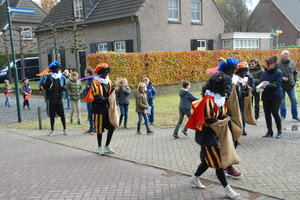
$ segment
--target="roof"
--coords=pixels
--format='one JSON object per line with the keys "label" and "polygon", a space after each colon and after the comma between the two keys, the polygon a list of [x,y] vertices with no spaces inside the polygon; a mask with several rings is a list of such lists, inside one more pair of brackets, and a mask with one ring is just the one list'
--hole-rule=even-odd
{"label": "roof", "polygon": [[278,8],[287,18],[295,27],[299,32],[300,30],[300,17],[299,13],[300,5],[300,0],[273,0],[273,2]]}
{"label": "roof", "polygon": [[[14,22],[32,23],[36,23],[38,24],[46,17],[47,13],[43,10],[35,3],[31,0],[10,0],[10,7],[26,8],[35,9],[35,14],[12,13],[11,14],[11,21]],[[0,29],[3,29],[8,22],[7,17],[6,3],[2,3],[4,4],[0,5]]]}
{"label": "roof", "polygon": [[[110,21],[110,20],[126,18],[127,17],[138,16],[140,8],[142,7],[146,0],[121,0],[123,1],[117,0],[102,0],[98,1],[94,1],[95,3],[94,9],[89,9],[90,13],[85,13],[85,17],[80,24],[86,24],[99,22]],[[73,6],[72,1],[68,0],[61,0],[50,12],[47,16],[42,22],[41,24],[53,23],[68,18],[73,17]],[[85,12],[89,12],[86,9]],[[42,29],[45,30],[45,28]]]}

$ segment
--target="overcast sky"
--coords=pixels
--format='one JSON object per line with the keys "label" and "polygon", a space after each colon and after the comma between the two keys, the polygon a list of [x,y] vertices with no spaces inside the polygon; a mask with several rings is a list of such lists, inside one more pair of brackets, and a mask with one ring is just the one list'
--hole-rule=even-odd
{"label": "overcast sky", "polygon": [[252,4],[251,2],[251,6],[250,4],[249,6],[252,11],[258,3],[260,1],[258,0],[251,0]]}

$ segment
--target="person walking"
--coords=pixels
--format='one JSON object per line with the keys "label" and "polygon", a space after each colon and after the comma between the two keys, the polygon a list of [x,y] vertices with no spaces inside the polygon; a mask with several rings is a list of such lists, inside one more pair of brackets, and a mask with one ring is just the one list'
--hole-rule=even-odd
{"label": "person walking", "polygon": [[138,136],[142,134],[140,130],[142,120],[142,116],[144,118],[147,134],[150,134],[155,133],[150,129],[149,124],[147,114],[150,114],[149,110],[150,108],[150,106],[147,101],[146,96],[146,89],[147,87],[145,83],[141,83],[138,85],[137,92],[135,95],[136,103],[136,111],[138,115],[137,132]]}
{"label": "person walking", "polygon": [[67,93],[70,98],[71,104],[71,110],[72,108],[70,115],[70,123],[73,124],[73,119],[74,113],[76,110],[77,116],[77,120],[79,125],[82,125],[81,114],[80,108],[81,108],[80,104],[80,99],[82,91],[82,86],[81,81],[78,80],[78,74],[77,72],[73,72],[72,71],[71,76],[67,82],[67,90],[66,88]]}
{"label": "person walking", "polygon": [[297,75],[296,67],[295,63],[291,60],[290,59],[290,52],[287,50],[285,50],[281,52],[281,59],[277,64],[278,69],[279,69],[283,72],[282,83],[283,95],[283,99],[282,103],[280,107],[280,111],[281,119],[285,121],[286,115],[286,107],[285,94],[287,93],[291,102],[291,108],[292,118],[298,121],[300,121],[299,116],[298,118],[297,103],[297,96],[295,88],[295,86],[300,86]]}
{"label": "person walking", "polygon": [[156,96],[156,92],[155,88],[154,88],[152,83],[147,76],[146,78],[145,76],[144,80],[144,84],[145,82],[147,89],[146,87],[147,101],[149,105],[150,107],[151,105],[151,110],[149,116],[149,121],[150,125],[154,125],[154,100]]}
{"label": "person walking", "polygon": [[261,77],[262,77],[263,69],[260,65],[260,63],[258,59],[251,59],[250,62],[250,66],[249,73],[253,76],[254,84],[252,100],[252,104],[254,104],[255,114],[255,118],[257,122],[259,120],[260,106],[260,92],[255,88],[259,85]]}
{"label": "person walking", "polygon": [[261,83],[258,87],[263,89],[262,95],[263,107],[265,114],[265,119],[268,131],[267,132],[263,137],[272,137],[273,135],[271,114],[272,114],[276,124],[277,130],[277,134],[276,138],[278,139],[282,137],[282,128],[281,121],[279,113],[279,109],[283,98],[283,91],[281,87],[283,74],[276,64],[277,60],[277,56],[275,56],[265,59],[265,70],[262,75],[261,82]]}
{"label": "person walking", "polygon": [[[64,99],[67,101],[67,109],[71,109],[71,106],[70,97],[65,89],[63,92]],[[69,70],[65,69],[67,70],[63,70],[65,71],[62,73],[66,80],[67,83],[70,77],[70,75]]]}
{"label": "person walking", "polygon": [[[89,67],[88,66],[85,70],[84,77],[85,75],[85,79],[87,79],[85,87],[83,92],[84,98],[85,98],[89,90],[94,79],[93,76],[93,68]],[[89,125],[89,129],[85,133],[93,134],[94,130],[93,123],[92,107],[92,103],[90,102],[86,102],[87,106],[88,117]]]}
{"label": "person walking", "polygon": [[9,82],[9,80],[4,80],[3,92],[4,92],[6,100],[5,101],[5,106],[11,107],[10,106],[10,94],[12,90],[12,88]]}
{"label": "person walking", "polygon": [[29,111],[32,108],[29,105],[29,99],[31,95],[32,89],[31,91],[31,86],[30,86],[28,78],[25,77],[22,81],[23,82],[21,88],[21,93],[22,91],[24,101],[23,102],[23,108],[24,110],[26,105]]}
{"label": "person walking", "polygon": [[[197,187],[203,189],[207,187],[201,183],[199,179],[202,174],[207,171],[208,167],[214,168],[218,179],[224,188],[226,197],[233,198],[238,196],[241,194],[236,193],[227,182],[224,170],[223,161],[226,160],[223,156],[221,162],[221,156],[220,154],[221,148],[225,148],[226,145],[222,146],[219,145],[221,139],[219,139],[217,135],[221,135],[221,133],[223,138],[227,133],[229,144],[231,141],[230,147],[231,145],[231,152],[234,151],[233,142],[231,139],[231,134],[227,132],[228,128],[221,132],[217,133],[211,128],[211,124],[212,125],[220,120],[224,120],[226,118],[230,118],[225,114],[227,114],[226,97],[226,92],[228,91],[231,84],[231,77],[223,73],[219,73],[211,76],[205,85],[202,90],[203,99],[201,101],[198,105],[193,107],[194,111],[192,115],[189,119],[186,125],[188,129],[189,128],[196,130],[195,137],[196,142],[201,146],[201,150],[200,155],[201,163],[198,167],[196,171],[192,176],[190,180],[190,183]],[[226,120],[225,123],[229,123]]]}
{"label": "person walking", "polygon": [[119,122],[119,126],[121,126],[123,118],[124,116],[124,128],[128,128],[127,124],[128,116],[129,98],[130,92],[131,94],[131,89],[128,85],[128,82],[126,78],[121,78],[116,80],[117,89],[116,90],[116,94],[117,104],[119,105],[121,114],[120,115]]}
{"label": "person walking", "polygon": [[[200,100],[196,97],[189,91],[191,87],[190,82],[186,80],[185,80],[183,81],[182,82],[182,89],[180,89],[179,93],[178,93],[180,97],[179,110],[179,119],[173,133],[173,137],[177,139],[178,137],[179,139],[178,132],[179,128],[183,121],[183,119],[185,115],[189,118],[191,115],[191,110],[192,102],[198,100]],[[183,134],[187,136],[187,129],[185,126],[182,130]]]}

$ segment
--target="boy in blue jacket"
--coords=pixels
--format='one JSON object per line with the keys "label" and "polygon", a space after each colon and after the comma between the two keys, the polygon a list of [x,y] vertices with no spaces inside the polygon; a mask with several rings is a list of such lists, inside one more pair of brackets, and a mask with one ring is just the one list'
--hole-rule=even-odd
{"label": "boy in blue jacket", "polygon": [[[200,100],[196,97],[189,91],[191,86],[189,81],[185,80],[182,83],[183,88],[179,91],[180,100],[179,109],[179,120],[173,133],[173,137],[177,139],[178,137],[179,139],[178,132],[179,128],[183,121],[183,119],[185,115],[189,118],[191,115],[191,110],[192,102],[198,100]],[[187,136],[187,129],[185,126],[182,130],[183,134]]]}

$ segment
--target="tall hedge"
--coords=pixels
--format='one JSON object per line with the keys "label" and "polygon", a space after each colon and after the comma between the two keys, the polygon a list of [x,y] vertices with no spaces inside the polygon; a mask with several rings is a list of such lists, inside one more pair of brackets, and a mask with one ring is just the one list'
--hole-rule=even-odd
{"label": "tall hedge", "polygon": [[[274,49],[272,50],[229,50],[207,51],[174,52],[161,52],[139,53],[121,53],[111,52],[90,54],[87,58],[87,65],[94,68],[99,62],[106,62],[111,66],[112,72],[110,75],[111,80],[115,80],[116,78],[123,77],[127,78],[130,85],[134,87],[145,77],[149,77],[155,86],[164,85],[179,84],[183,80],[188,80],[194,82],[198,82],[207,80],[209,76],[206,72],[207,69],[215,67],[218,58],[222,57],[226,58],[231,57],[237,57],[240,61],[249,62],[251,59],[256,58],[260,60],[262,65],[264,64],[263,60],[271,56],[276,55],[279,59],[282,49]],[[291,52],[291,59],[296,62],[298,70],[300,69],[300,48],[287,49]]]}

